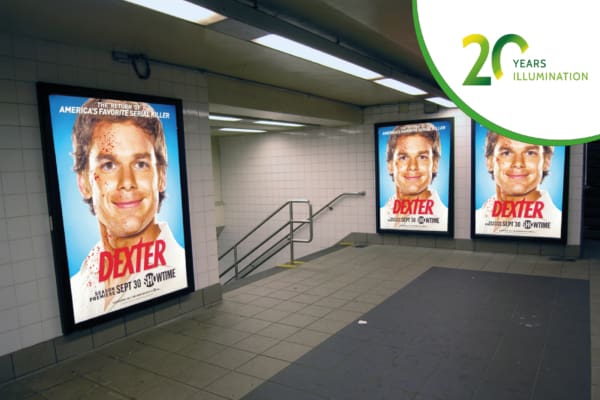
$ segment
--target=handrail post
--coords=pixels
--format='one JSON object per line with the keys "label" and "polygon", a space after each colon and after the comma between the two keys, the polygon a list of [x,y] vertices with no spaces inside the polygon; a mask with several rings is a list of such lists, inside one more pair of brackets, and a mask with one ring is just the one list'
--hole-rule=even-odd
{"label": "handrail post", "polygon": [[[290,265],[297,264],[294,260],[294,242],[310,243],[313,239],[314,219],[327,209],[332,210],[331,206],[344,196],[366,196],[366,191],[360,192],[348,192],[342,193],[336,197],[320,209],[313,214],[312,205],[307,199],[298,199],[290,200],[282,205],[267,217],[226,251],[218,257],[218,260],[223,259],[227,254],[234,253],[234,264],[229,266],[219,274],[219,278],[223,278],[227,274],[234,270],[234,276],[227,281],[240,279],[246,276],[260,266],[266,259],[259,262],[260,258],[278,246],[283,245],[272,254],[267,259],[278,253],[285,248],[286,241],[290,246]],[[242,262],[276,235],[281,232],[285,232],[286,222],[273,233],[243,256],[238,259],[238,246],[247,239],[266,223],[284,210],[286,206],[290,206],[288,223],[290,232],[278,241],[249,264],[244,266]],[[308,207],[308,211],[309,215],[307,219],[294,219],[293,203],[306,203]],[[309,239],[295,239],[294,235],[295,231],[302,229],[307,223],[309,230]]]}
{"label": "handrail post", "polygon": [[313,237],[313,231],[314,233],[313,227],[314,217],[313,219],[312,204],[310,203],[308,203],[309,217],[309,241],[312,241]]}
{"label": "handrail post", "polygon": [[293,213],[293,202],[294,201],[290,202],[290,216],[289,220],[290,228],[290,265],[294,265],[294,225],[293,220],[294,222]]}
{"label": "handrail post", "polygon": [[235,271],[234,269],[235,275],[235,279],[238,280],[239,273],[238,266],[237,247],[238,246],[234,246],[233,252],[234,254],[234,261]]}

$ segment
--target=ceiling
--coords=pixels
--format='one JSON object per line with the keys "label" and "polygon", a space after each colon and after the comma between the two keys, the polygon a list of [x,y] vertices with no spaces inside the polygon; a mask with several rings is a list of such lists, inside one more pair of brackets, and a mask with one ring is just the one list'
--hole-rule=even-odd
{"label": "ceiling", "polygon": [[[323,126],[336,126],[361,123],[361,108],[369,106],[422,101],[423,97],[409,96],[385,87],[255,44],[248,40],[267,32],[275,33],[322,50],[380,73],[385,76],[399,79],[425,90],[431,95],[443,95],[425,64],[415,36],[410,0],[256,0],[189,0],[229,17],[215,24],[204,27],[118,0],[5,0],[0,3],[0,30],[28,36],[106,51],[109,58],[115,51],[122,55],[142,54],[148,59],[151,71],[162,63],[206,71],[210,112],[254,118],[281,120]],[[211,127],[216,130],[222,123],[211,121]],[[249,124],[241,121],[240,126]]]}

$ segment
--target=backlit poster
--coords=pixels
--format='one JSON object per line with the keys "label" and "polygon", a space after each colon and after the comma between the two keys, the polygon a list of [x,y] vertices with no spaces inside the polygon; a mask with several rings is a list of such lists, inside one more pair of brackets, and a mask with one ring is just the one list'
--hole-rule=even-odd
{"label": "backlit poster", "polygon": [[38,83],[38,92],[46,171],[47,188],[52,226],[52,235],[63,330],[68,331],[78,327],[89,326],[138,308],[193,290],[193,278],[186,184],[181,101],[174,99]]}
{"label": "backlit poster", "polygon": [[408,231],[422,233],[451,234],[452,220],[452,176],[453,118],[416,121],[407,121],[375,124],[376,169],[377,173],[377,232],[393,232]]}
{"label": "backlit poster", "polygon": [[566,169],[568,154],[567,148],[563,146],[549,146],[522,142],[502,136],[488,129],[479,123],[473,122],[473,159],[472,166],[473,184],[473,207],[472,228],[474,236],[500,236],[532,238],[562,239],[565,225],[567,181],[566,176]]}

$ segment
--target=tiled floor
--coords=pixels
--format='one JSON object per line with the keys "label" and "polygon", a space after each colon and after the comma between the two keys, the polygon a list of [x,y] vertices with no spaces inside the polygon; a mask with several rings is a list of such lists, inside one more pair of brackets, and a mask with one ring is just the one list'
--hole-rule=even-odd
{"label": "tiled floor", "polygon": [[191,313],[171,322],[38,372],[0,387],[0,399],[208,399],[240,399],[278,372],[291,365],[312,349],[405,286],[432,266],[583,279],[590,279],[592,400],[600,398],[600,257],[569,261],[553,260],[548,257],[485,253],[425,248],[374,245],[362,248],[346,248],[225,293],[221,304],[210,309]]}

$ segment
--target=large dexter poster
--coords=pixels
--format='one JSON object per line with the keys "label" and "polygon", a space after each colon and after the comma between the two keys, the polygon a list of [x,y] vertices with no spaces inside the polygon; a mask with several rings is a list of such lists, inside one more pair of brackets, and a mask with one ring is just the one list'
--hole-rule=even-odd
{"label": "large dexter poster", "polygon": [[193,289],[193,276],[186,182],[181,101],[173,99],[39,83],[38,90],[54,254],[64,331],[87,326],[130,311]]}
{"label": "large dexter poster", "polygon": [[454,120],[450,118],[444,119],[382,123],[375,125],[377,189],[377,232],[392,232],[407,231],[451,235],[452,219],[452,155]]}
{"label": "large dexter poster", "polygon": [[473,122],[473,152],[472,171],[473,205],[472,228],[474,236],[503,236],[529,238],[542,238],[564,240],[564,228],[566,224],[567,163],[568,153],[567,148],[562,146],[551,146],[522,142],[502,136],[478,123]]}

